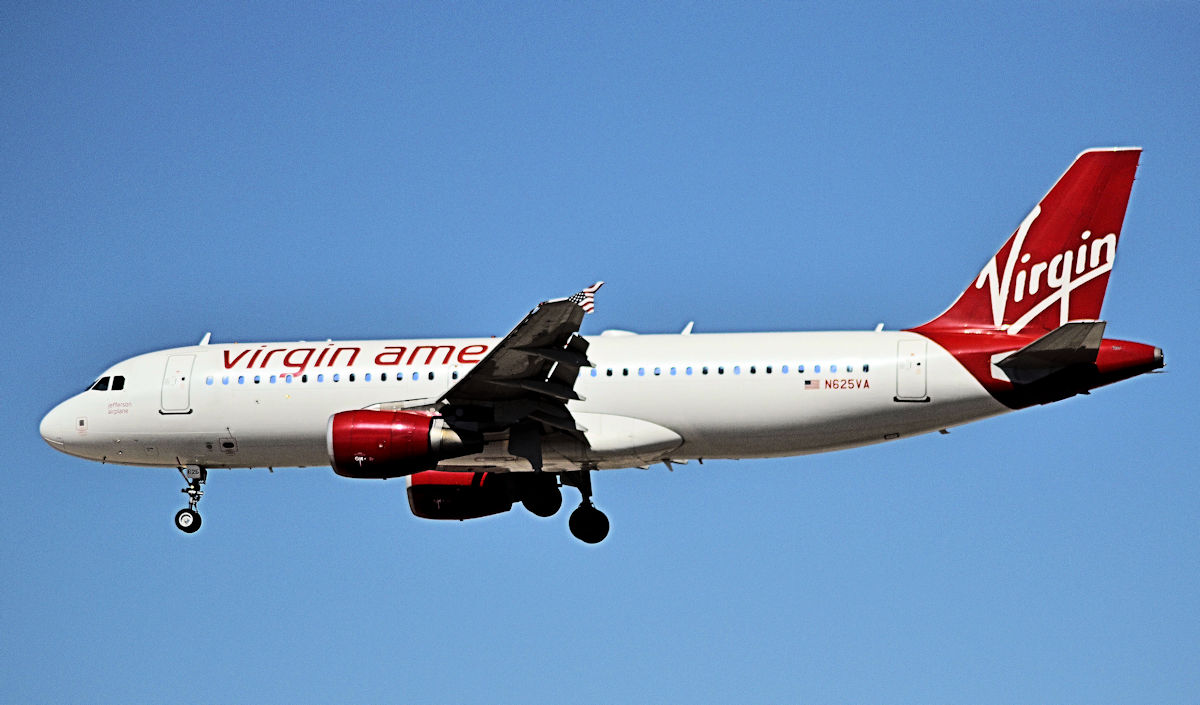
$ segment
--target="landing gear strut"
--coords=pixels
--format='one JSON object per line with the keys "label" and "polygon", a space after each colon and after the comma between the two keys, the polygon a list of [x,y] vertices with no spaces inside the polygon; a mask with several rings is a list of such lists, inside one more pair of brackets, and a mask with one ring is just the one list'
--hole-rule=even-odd
{"label": "landing gear strut", "polygon": [[207,469],[197,466],[179,467],[180,474],[188,484],[180,491],[188,495],[189,507],[180,510],[175,516],[175,524],[177,528],[186,533],[194,533],[201,527],[201,517],[197,510],[197,505],[204,493],[201,487],[205,482],[207,477]]}
{"label": "landing gear strut", "polygon": [[569,527],[572,534],[578,539],[586,543],[593,544],[601,542],[609,533],[610,525],[608,518],[604,513],[595,507],[591,501],[592,491],[590,477],[590,470],[595,468],[588,468],[578,471],[566,472],[562,474],[563,484],[573,486],[579,489],[581,496],[581,503],[572,513],[569,519]]}

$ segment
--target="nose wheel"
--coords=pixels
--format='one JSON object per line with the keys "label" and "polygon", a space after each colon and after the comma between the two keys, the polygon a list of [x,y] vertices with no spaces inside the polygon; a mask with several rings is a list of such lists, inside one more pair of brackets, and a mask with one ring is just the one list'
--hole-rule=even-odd
{"label": "nose wheel", "polygon": [[201,488],[207,477],[207,469],[197,466],[179,467],[179,472],[188,485],[179,491],[188,495],[189,507],[180,510],[175,516],[175,524],[178,529],[189,534],[197,531],[201,525],[201,517],[197,510],[197,506],[204,493]]}
{"label": "nose wheel", "polygon": [[190,508],[183,508],[175,516],[175,524],[177,528],[186,533],[193,533],[199,529],[201,525],[201,518],[198,512]]}

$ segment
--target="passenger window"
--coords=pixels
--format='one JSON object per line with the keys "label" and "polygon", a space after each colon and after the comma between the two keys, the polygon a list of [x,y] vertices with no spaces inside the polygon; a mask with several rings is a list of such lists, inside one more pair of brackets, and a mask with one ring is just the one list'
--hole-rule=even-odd
{"label": "passenger window", "polygon": [[452,380],[456,380],[459,378],[459,374],[457,370],[456,370],[452,372],[451,376]]}
{"label": "passenger window", "polygon": [[332,377],[332,381],[336,383],[340,381],[340,373],[334,373]]}
{"label": "passenger window", "polygon": [[765,373],[767,374],[771,374],[772,372],[772,366],[769,365],[765,367]]}
{"label": "passenger window", "polygon": [[736,375],[740,375],[741,370],[740,366],[734,366],[733,369],[733,373]]}
{"label": "passenger window", "polygon": [[293,382],[293,376],[292,374],[288,374],[284,376],[284,379],[285,383],[290,384]]}
{"label": "passenger window", "polygon": [[637,371],[637,375],[640,376],[645,376],[645,369],[644,367],[640,367]]}
{"label": "passenger window", "polygon": [[707,366],[703,366],[701,370],[701,374],[706,376],[709,372],[708,373],[709,368]]}
{"label": "passenger window", "polygon": [[277,376],[272,374],[269,378],[269,383],[274,385],[277,381]]}
{"label": "passenger window", "polygon": [[724,367],[722,366],[718,366],[717,371],[718,375],[723,375],[724,373]]}
{"label": "passenger window", "polygon": [[355,373],[350,373],[348,376],[348,381],[350,382],[354,382],[355,380]]}
{"label": "passenger window", "polygon": [[851,365],[846,365],[845,370],[846,373],[852,373],[853,371],[853,366]]}
{"label": "passenger window", "polygon": [[419,373],[417,372],[413,372],[412,375],[412,380],[415,381],[419,381]]}
{"label": "passenger window", "polygon": [[324,375],[322,374],[318,374],[317,377],[317,382],[319,383],[323,383],[324,381]]}
{"label": "passenger window", "polygon": [[656,366],[653,370],[653,374],[656,376],[660,376],[661,374],[661,368]]}
{"label": "passenger window", "polygon": [[818,363],[818,365],[814,365],[813,370],[814,374],[819,374],[821,371],[821,367]]}
{"label": "passenger window", "polygon": [[[118,391],[123,390],[125,379],[123,376],[114,376],[112,380],[111,391]],[[211,385],[211,376],[209,379]]]}
{"label": "passenger window", "polygon": [[613,376],[613,370],[612,368],[608,368],[605,375],[610,377]]}
{"label": "passenger window", "polygon": [[435,376],[435,373],[431,371],[431,372],[428,373],[428,379],[430,380],[434,380]]}
{"label": "passenger window", "polygon": [[[207,386],[212,386],[214,382],[214,377],[212,376],[207,376],[205,382]],[[115,389],[115,385],[114,383],[114,387]]]}
{"label": "passenger window", "polygon": [[837,372],[837,365],[835,364],[831,364],[829,370],[831,374]]}
{"label": "passenger window", "polygon": [[380,381],[386,382],[387,380],[387,373],[385,372],[380,374]]}
{"label": "passenger window", "polygon": [[594,368],[593,367],[590,371],[590,376],[594,377],[598,376],[598,370]]}
{"label": "passenger window", "polygon": [[255,375],[253,379],[254,384],[259,384],[261,381],[261,376],[257,375]]}
{"label": "passenger window", "polygon": [[308,379],[308,378],[307,374],[303,374],[302,376],[301,374],[301,383],[307,383]]}
{"label": "passenger window", "polygon": [[241,385],[245,383],[245,377],[243,376],[239,376],[238,379],[238,384]]}
{"label": "passenger window", "polygon": [[805,365],[801,364],[797,366],[797,372],[800,373],[804,373],[805,371]]}
{"label": "passenger window", "polygon": [[669,371],[670,376],[675,376],[676,374],[676,369],[675,367],[671,367]]}
{"label": "passenger window", "polygon": [[751,365],[749,369],[749,373],[753,375],[754,374],[756,374],[756,366]]}
{"label": "passenger window", "polygon": [[685,375],[690,376],[693,374],[693,369],[690,365],[685,368]]}
{"label": "passenger window", "polygon": [[110,378],[108,377],[103,377],[95,382],[91,389],[95,391],[106,391],[108,390]]}
{"label": "passenger window", "polygon": [[622,372],[623,376],[629,376],[629,368],[623,368]]}
{"label": "passenger window", "polygon": [[222,379],[222,384],[227,386],[229,384],[229,380],[230,380],[229,376],[223,376]]}
{"label": "passenger window", "polygon": [[[788,372],[788,365],[782,365],[780,370],[781,374],[787,374]],[[769,372],[769,367],[768,370]]]}
{"label": "passenger window", "polygon": [[865,362],[862,366],[862,370],[864,373],[869,372],[869,364]]}

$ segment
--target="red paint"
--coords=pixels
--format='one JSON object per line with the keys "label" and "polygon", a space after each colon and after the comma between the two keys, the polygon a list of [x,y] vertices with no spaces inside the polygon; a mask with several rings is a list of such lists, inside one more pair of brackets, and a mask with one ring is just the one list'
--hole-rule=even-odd
{"label": "red paint", "polygon": [[1140,149],[1090,151],[1080,155],[992,259],[946,312],[915,330],[964,331],[1018,328],[1021,333],[1053,330],[1069,320],[1098,320],[1140,153]]}
{"label": "red paint", "polygon": [[917,330],[952,354],[992,396],[1005,405],[1015,409],[1056,401],[1163,367],[1165,363],[1160,348],[1140,343],[1110,339],[1103,339],[1095,364],[1074,365],[1057,371],[1044,379],[1030,384],[1017,385],[993,375],[992,360],[994,355],[1013,352],[1036,340],[1038,336],[1014,336],[998,331],[971,333]]}
{"label": "red paint", "polygon": [[441,486],[468,486],[477,485],[487,473],[458,472],[433,470],[414,473],[409,480],[410,486],[432,485]]}
{"label": "red paint", "polygon": [[448,472],[435,470],[414,474],[409,479],[408,496],[410,509],[414,515],[421,518],[439,520],[462,520],[482,517],[509,511],[517,499],[511,478],[508,473],[468,472]]}
{"label": "red paint", "polygon": [[[331,343],[317,354],[317,349],[312,347],[278,348],[267,350],[264,344],[258,350],[243,349],[234,354],[232,349],[222,350],[224,369],[229,370],[239,367],[246,369],[264,369],[275,359],[275,366],[285,367],[294,374],[301,374],[310,368],[354,367],[362,350],[359,346],[335,346]],[[461,364],[474,364],[481,361],[489,347],[483,344],[473,344],[460,347],[448,344],[440,345],[415,345],[411,350],[405,345],[387,345],[369,361],[376,366],[398,366],[403,364],[426,366],[447,366],[454,360]]]}
{"label": "red paint", "polygon": [[1058,369],[1033,382],[1018,385],[998,377],[992,367],[993,356],[1014,352],[1069,321],[1098,320],[1140,155],[1139,149],[1094,150],[1081,154],[948,310],[912,332],[922,334],[950,352],[995,399],[1012,408],[1054,401],[1161,367],[1162,352],[1151,346],[1104,339],[1095,364],[1077,364]]}
{"label": "red paint", "polygon": [[[487,346],[482,344],[475,344],[463,347],[458,354],[457,361],[464,364],[471,364],[479,362],[487,350]],[[467,357],[472,355],[472,359]]]}
{"label": "red paint", "polygon": [[337,413],[331,418],[328,431],[331,449],[331,466],[338,475],[355,478],[377,478],[398,477],[434,468],[439,460],[430,449],[430,432],[433,421],[432,415],[417,412],[357,410]]}
{"label": "red paint", "polygon": [[405,346],[385,346],[384,351],[378,354],[375,359],[375,364],[382,366],[394,366],[402,364],[404,355],[407,349]]}
{"label": "red paint", "polygon": [[455,350],[455,346],[451,345],[419,345],[414,347],[408,361],[410,365],[414,364],[419,352],[423,350],[427,350],[425,361],[420,364],[430,365],[437,351],[444,350],[446,351],[441,363],[443,365],[448,364]]}

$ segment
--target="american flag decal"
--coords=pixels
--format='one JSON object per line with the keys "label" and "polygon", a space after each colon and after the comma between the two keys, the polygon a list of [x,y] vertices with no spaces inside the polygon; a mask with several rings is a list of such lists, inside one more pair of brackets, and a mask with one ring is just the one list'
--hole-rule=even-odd
{"label": "american flag decal", "polygon": [[820,389],[820,380],[808,379],[804,379],[804,390],[816,390]]}
{"label": "american flag decal", "polygon": [[604,281],[599,281],[591,286],[568,298],[568,300],[580,306],[585,312],[591,314],[594,310],[594,295],[603,285]]}

